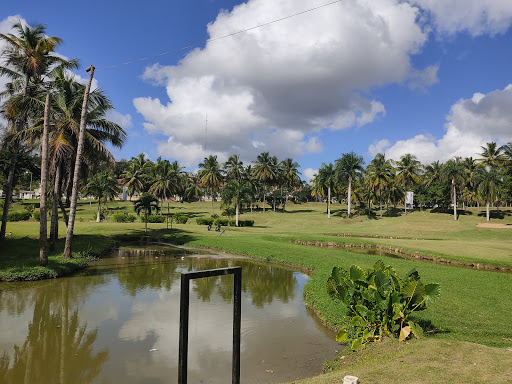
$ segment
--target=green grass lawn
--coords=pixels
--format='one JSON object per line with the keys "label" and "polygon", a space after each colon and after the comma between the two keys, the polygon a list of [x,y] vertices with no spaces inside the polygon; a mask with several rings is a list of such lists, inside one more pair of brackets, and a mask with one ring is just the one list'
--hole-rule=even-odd
{"label": "green grass lawn", "polygon": [[[315,271],[304,292],[306,302],[314,308],[324,323],[332,328],[338,328],[343,322],[344,309],[334,303],[326,294],[325,282],[333,266],[338,265],[346,268],[355,263],[367,269],[379,259],[394,266],[401,275],[415,267],[425,282],[439,282],[442,288],[441,297],[427,310],[415,316],[427,329],[436,331],[423,340],[400,345],[400,352],[393,352],[395,348],[383,343],[361,354],[369,363],[367,369],[351,352],[344,352],[352,357],[342,364],[329,364],[339,370],[314,382],[332,382],[351,369],[366,374],[369,382],[454,382],[448,372],[454,361],[437,362],[438,370],[446,380],[393,381],[392,377],[376,379],[380,367],[388,368],[396,363],[396,353],[411,354],[422,361],[435,358],[434,354],[424,354],[430,343],[444,353],[451,348],[454,354],[461,350],[473,351],[486,350],[485,354],[505,360],[504,372],[512,373],[512,352],[505,348],[512,348],[512,304],[510,297],[512,290],[512,273],[477,270],[418,261],[352,253],[343,248],[323,248],[293,244],[292,240],[386,245],[434,255],[445,259],[497,266],[512,267],[512,229],[478,228],[476,224],[485,222],[484,209],[467,209],[456,223],[450,214],[414,211],[405,216],[396,211],[396,217],[372,218],[357,216],[351,219],[342,219],[339,214],[339,205],[330,220],[324,212],[325,205],[314,203],[298,205],[288,204],[286,212],[246,212],[241,218],[255,220],[255,227],[228,228],[222,236],[195,223],[195,217],[210,216],[209,203],[171,203],[171,213],[180,212],[189,217],[188,223],[175,225],[167,231],[166,224],[148,224],[147,239],[215,249],[260,259],[303,267]],[[113,241],[138,239],[144,236],[144,223],[119,224],[110,222],[95,223],[91,221],[95,215],[96,206],[83,201],[79,206],[75,228],[74,250],[99,253],[112,246]],[[9,239],[2,245],[0,257],[0,276],[14,261],[37,265],[37,246],[38,222],[8,223]],[[108,207],[114,212],[133,212],[132,202],[112,202]],[[484,359],[483,367],[476,369],[480,374],[494,382],[487,374],[494,369],[495,359]],[[512,209],[502,209],[498,218],[494,218],[491,222],[512,224]],[[57,249],[51,256],[57,261],[64,245],[60,239]],[[408,368],[417,374],[427,374],[411,363]],[[65,226],[60,223],[61,238],[65,235]],[[215,212],[220,213],[219,205],[215,203]],[[18,204],[14,209],[25,209]]]}

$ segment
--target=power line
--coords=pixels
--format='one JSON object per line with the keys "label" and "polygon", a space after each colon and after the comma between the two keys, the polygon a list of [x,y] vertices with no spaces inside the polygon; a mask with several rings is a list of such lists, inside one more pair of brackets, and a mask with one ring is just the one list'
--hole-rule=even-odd
{"label": "power line", "polygon": [[115,65],[96,69],[96,72],[115,68],[132,64],[138,62],[144,61],[169,54],[174,53],[181,51],[190,49],[206,43],[213,42],[230,37],[272,24],[304,14],[310,12],[341,2],[343,0],[336,0],[331,2],[318,6],[309,9],[290,15],[283,17],[248,28],[224,35],[216,38],[204,40],[200,42],[183,47],[173,50],[165,52],[160,53],[150,56],[129,61]]}

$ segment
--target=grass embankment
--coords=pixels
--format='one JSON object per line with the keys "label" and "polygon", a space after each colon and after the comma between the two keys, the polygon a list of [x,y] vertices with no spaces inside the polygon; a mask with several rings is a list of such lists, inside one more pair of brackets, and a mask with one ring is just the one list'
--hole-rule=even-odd
{"label": "grass embankment", "polygon": [[[222,236],[195,223],[194,217],[209,216],[209,204],[173,204],[172,211],[183,213],[191,218],[186,225],[174,225],[174,230],[165,230],[166,224],[151,224],[146,238],[220,250],[262,259],[304,267],[314,271],[312,278],[305,288],[305,299],[317,312],[320,318],[331,328],[338,328],[343,322],[344,310],[326,295],[325,282],[334,265],[347,267],[355,263],[367,269],[379,259],[394,266],[401,275],[416,267],[425,282],[440,282],[442,289],[441,297],[428,310],[416,316],[426,329],[434,332],[422,341],[399,344],[393,341],[376,345],[362,353],[354,354],[347,352],[347,361],[328,364],[342,369],[329,376],[321,376],[312,382],[333,382],[350,373],[366,378],[364,382],[457,382],[507,382],[488,374],[495,371],[497,358],[501,361],[500,372],[512,377],[512,352],[505,349],[512,347],[512,333],[510,292],[512,288],[512,274],[467,269],[412,260],[405,260],[369,255],[354,254],[340,248],[329,249],[292,244],[292,240],[350,243],[380,244],[433,254],[444,259],[501,266],[512,266],[512,229],[477,228],[476,224],[486,221],[481,211],[474,209],[461,216],[456,223],[448,213],[413,212],[404,216],[369,219],[362,217],[343,219],[335,214],[330,220],[322,213],[320,204],[289,205],[286,213],[268,211],[243,214],[243,218],[256,220],[255,227],[229,228]],[[76,226],[75,250],[88,249],[95,253],[107,248],[113,240],[140,238],[144,236],[142,223],[121,224],[89,222],[96,207],[81,203]],[[37,233],[37,222],[8,223],[12,234],[7,242],[6,252],[10,255],[25,235],[34,240]],[[397,378],[393,373],[405,369],[399,359],[410,354],[420,364],[407,364],[405,379]],[[455,363],[461,370],[468,369],[478,373],[470,377],[449,374]],[[132,212],[131,202],[110,204],[116,212]],[[504,210],[495,222],[512,223],[509,210]],[[467,366],[460,353],[480,359],[475,366]],[[427,375],[426,367],[432,366],[432,376]],[[389,377],[378,373],[381,369],[388,371]],[[337,234],[352,234],[356,237],[341,237]],[[61,237],[65,231],[61,223]],[[32,254],[38,248],[35,242]],[[442,359],[444,355],[454,359]]]}

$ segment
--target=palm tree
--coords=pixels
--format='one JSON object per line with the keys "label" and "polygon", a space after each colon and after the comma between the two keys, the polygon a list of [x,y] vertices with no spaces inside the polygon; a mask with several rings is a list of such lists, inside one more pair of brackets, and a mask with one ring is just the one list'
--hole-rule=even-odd
{"label": "palm tree", "polygon": [[88,183],[85,188],[84,195],[90,195],[96,197],[98,200],[98,205],[96,222],[101,222],[101,200],[105,198],[105,203],[109,199],[111,200],[120,193],[120,189],[116,180],[110,172],[105,171],[97,174],[90,177]]}
{"label": "palm tree", "polygon": [[224,165],[226,180],[236,180],[239,184],[243,180],[244,176],[244,169],[243,162],[240,160],[239,155],[231,155]]}
{"label": "palm tree", "polygon": [[[45,36],[46,28],[43,24],[35,27],[23,26],[19,20],[11,27],[16,34],[0,34],[0,39],[6,46],[0,54],[0,58],[4,60],[4,65],[0,65],[0,76],[5,76],[12,81],[6,85],[7,91],[0,93],[0,98],[21,96],[24,100],[19,109],[20,103],[16,102],[10,108],[11,115],[9,116],[16,130],[21,132],[31,118],[32,110],[28,107],[31,103],[27,103],[40,89],[42,84],[55,66],[77,67],[76,61],[69,62],[55,54],[55,50],[62,42],[61,38]],[[13,186],[17,157],[17,148],[18,144],[14,144],[9,171],[5,190],[7,198],[3,208],[2,223],[0,230],[0,242],[5,238],[7,217]],[[40,250],[42,264],[47,264],[46,245],[45,241],[43,246]],[[43,168],[47,167],[43,163]]]}
{"label": "palm tree", "polygon": [[173,162],[174,166],[167,160],[163,160],[159,157],[153,169],[153,174],[154,180],[150,187],[149,192],[153,194],[162,201],[166,199],[168,211],[167,214],[169,217],[169,201],[178,191],[181,185],[181,175],[183,167],[179,166],[177,161]]}
{"label": "palm tree", "polygon": [[149,193],[143,192],[137,201],[135,201],[134,208],[135,211],[139,216],[141,211],[144,211],[145,219],[145,233],[147,233],[147,220],[148,214],[151,215],[152,209],[158,209],[158,199],[153,195]]}
{"label": "palm tree", "polygon": [[322,196],[325,194],[324,190],[327,190],[327,210],[328,218],[330,218],[331,210],[331,200],[332,202],[331,193],[337,193],[337,181],[336,172],[334,167],[332,163],[327,164],[323,163],[318,172],[315,178],[313,183],[315,187],[315,194]]}
{"label": "palm tree", "polygon": [[255,178],[262,182],[264,190],[263,195],[263,212],[265,212],[265,201],[266,187],[277,178],[277,175],[275,165],[277,158],[269,156],[269,152],[264,152],[257,156],[257,160],[254,162],[253,173]]}
{"label": "palm tree", "polygon": [[368,179],[369,187],[377,196],[379,200],[380,212],[380,216],[382,219],[382,197],[384,192],[389,185],[392,181],[394,174],[394,169],[392,165],[390,160],[386,160],[385,155],[381,153],[378,153],[368,166],[366,171]]}
{"label": "palm tree", "polygon": [[211,194],[211,215],[213,216],[214,212],[213,203],[215,192],[219,189],[221,184],[223,180],[222,173],[219,164],[217,160],[217,156],[210,155],[210,156],[204,159],[204,162],[199,164],[200,169],[199,175],[201,182],[206,188],[210,190]]}
{"label": "palm tree", "polygon": [[457,213],[457,186],[463,185],[465,178],[465,172],[464,165],[460,157],[457,157],[453,160],[449,160],[443,167],[441,173],[442,178],[445,182],[449,182],[451,185],[451,194],[453,205],[454,220],[458,220]]}
{"label": "palm tree", "polygon": [[498,146],[496,142],[490,142],[485,145],[481,147],[482,151],[479,155],[483,157],[477,160],[480,165],[485,166],[497,167],[501,167],[506,159],[505,151],[507,146]]}
{"label": "palm tree", "polygon": [[439,161],[435,161],[429,165],[428,164],[425,168],[425,186],[428,188],[435,182],[440,180],[443,167],[443,164]]}
{"label": "palm tree", "polygon": [[230,205],[235,205],[235,224],[238,228],[240,210],[240,206],[245,202],[250,201],[251,190],[250,185],[245,181],[240,183],[235,180],[230,180],[222,189],[221,195],[222,195],[223,204]]}
{"label": "palm tree", "polygon": [[[405,194],[407,194],[407,190],[420,182],[420,174],[422,170],[421,163],[417,160],[416,156],[410,154],[406,154],[400,157],[400,161],[397,162],[397,173],[396,180],[404,189]],[[406,199],[404,196],[404,201],[405,215],[407,215],[407,208]]]}
{"label": "palm tree", "polygon": [[186,178],[186,180],[184,194],[187,199],[190,200],[193,198],[195,198],[201,201],[201,196],[203,196],[204,192],[203,188],[202,188],[199,176],[197,174],[193,174]]}
{"label": "palm tree", "polygon": [[502,174],[500,170],[497,166],[488,166],[484,167],[479,167],[475,176],[475,180],[478,188],[478,193],[485,199],[486,203],[486,221],[490,221],[490,201],[496,197],[497,191],[499,187],[502,182]]}
{"label": "palm tree", "polygon": [[[470,197],[471,202],[474,200],[479,201],[476,199],[472,199],[476,196],[475,185],[475,180],[474,180],[477,169],[479,167],[476,162],[472,157],[464,158],[464,163],[465,180],[464,182],[466,191],[465,196]],[[463,209],[465,204],[466,198],[463,198]]]}
{"label": "palm tree", "polygon": [[335,166],[336,172],[338,179],[341,183],[347,183],[348,187],[347,198],[348,207],[347,212],[348,217],[350,217],[351,213],[352,184],[353,180],[364,172],[364,161],[362,157],[357,155],[353,152],[343,154],[341,158],[335,161]]}
{"label": "palm tree", "polygon": [[299,176],[301,174],[298,170],[299,164],[291,158],[287,158],[281,162],[279,167],[281,171],[282,180],[282,184],[285,188],[285,199],[283,205],[283,213],[285,210],[285,206],[287,202],[288,198],[289,191],[295,187],[299,187],[301,180]]}
{"label": "palm tree", "polygon": [[132,157],[128,164],[128,169],[122,174],[123,182],[123,186],[126,187],[131,201],[131,197],[136,193],[141,194],[144,190],[145,179],[147,178],[147,174],[151,166],[151,162],[147,159],[144,153],[140,153],[137,157]]}

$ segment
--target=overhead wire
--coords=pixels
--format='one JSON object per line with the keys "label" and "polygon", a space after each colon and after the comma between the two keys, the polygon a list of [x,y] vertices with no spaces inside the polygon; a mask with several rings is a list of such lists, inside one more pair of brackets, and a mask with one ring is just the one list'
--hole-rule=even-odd
{"label": "overhead wire", "polygon": [[294,14],[283,17],[251,27],[247,28],[214,38],[205,40],[186,46],[176,49],[141,58],[110,66],[97,68],[95,71],[97,72],[116,68],[128,65],[139,62],[148,60],[166,55],[194,48],[202,44],[213,42],[237,35],[243,33],[269,25],[304,14],[310,12],[338,3],[342,2],[344,0],[335,0],[328,3],[314,7],[308,9]]}

